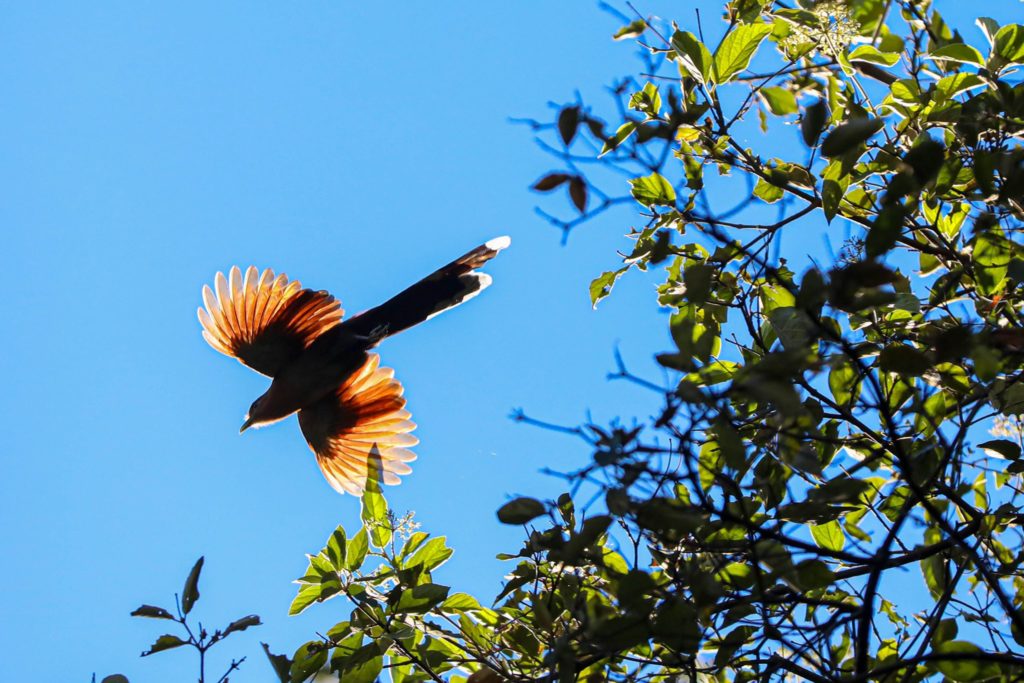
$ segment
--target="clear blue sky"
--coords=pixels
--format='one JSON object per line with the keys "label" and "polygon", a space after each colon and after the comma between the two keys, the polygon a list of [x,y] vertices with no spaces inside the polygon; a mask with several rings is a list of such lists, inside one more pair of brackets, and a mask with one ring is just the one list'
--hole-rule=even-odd
{"label": "clear blue sky", "polygon": [[[125,673],[135,683],[193,680],[194,660],[182,650],[139,660],[163,624],[127,616],[141,602],[168,605],[197,556],[208,558],[196,614],[212,627],[253,611],[267,624],[232,638],[214,658],[249,656],[236,681],[271,680],[258,640],[287,652],[348,614],[341,601],[315,607],[296,619],[285,615],[306,560],[338,522],[355,526],[359,501],[336,494],[323,480],[293,420],[239,437],[241,417],[267,381],[204,344],[195,315],[202,285],[230,265],[271,267],[337,295],[351,313],[372,306],[473,245],[510,233],[513,246],[487,267],[496,284],[472,303],[386,343],[381,356],[405,385],[421,442],[413,475],[388,495],[394,509],[414,509],[425,531],[447,534],[457,553],[438,579],[490,600],[504,570],[494,554],[518,549],[520,531],[499,526],[493,512],[511,493],[558,494],[559,483],[538,470],[580,467],[589,454],[582,444],[508,420],[514,406],[556,423],[651,412],[654,400],[632,386],[605,381],[616,343],[634,368],[658,378],[649,354],[669,343],[647,279],[628,277],[595,314],[586,299],[589,279],[614,266],[629,214],[595,222],[560,248],[558,233],[534,215],[528,185],[552,164],[509,116],[546,116],[548,100],[570,101],[576,87],[596,99],[609,78],[633,70],[632,47],[608,39],[618,22],[589,2],[529,3],[19,3],[6,6],[0,24],[2,261],[10,292],[4,307],[0,517],[3,521],[0,616],[5,680],[87,681],[91,674]],[[639,2],[646,12],[691,22],[695,2]],[[1005,21],[1021,4],[991,0],[984,11]],[[720,2],[703,2],[706,25],[715,23]]]}

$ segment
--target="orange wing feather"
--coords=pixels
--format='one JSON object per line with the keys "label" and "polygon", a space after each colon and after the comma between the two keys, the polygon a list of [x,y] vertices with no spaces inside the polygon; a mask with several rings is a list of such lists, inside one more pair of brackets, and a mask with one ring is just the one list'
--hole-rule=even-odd
{"label": "orange wing feather", "polygon": [[277,276],[268,268],[261,273],[251,265],[244,275],[234,266],[227,277],[218,272],[215,279],[215,291],[208,286],[203,287],[204,308],[198,308],[198,316],[203,329],[203,337],[217,351],[238,359],[244,364],[265,375],[273,376],[286,364],[295,358],[321,334],[339,323],[345,314],[339,302],[326,292],[303,289],[299,281],[291,281],[283,274]]}
{"label": "orange wing feather", "polygon": [[365,363],[335,391],[308,408],[301,410],[298,417],[303,434],[316,456],[318,464],[329,484],[339,492],[360,496],[363,491],[370,467],[370,459],[379,459],[379,475],[384,484],[394,485],[400,483],[400,476],[411,472],[410,462],[416,457],[408,448],[418,443],[418,439],[410,433],[416,428],[405,406],[402,386],[393,376],[393,369],[379,367],[379,356],[368,353]]}

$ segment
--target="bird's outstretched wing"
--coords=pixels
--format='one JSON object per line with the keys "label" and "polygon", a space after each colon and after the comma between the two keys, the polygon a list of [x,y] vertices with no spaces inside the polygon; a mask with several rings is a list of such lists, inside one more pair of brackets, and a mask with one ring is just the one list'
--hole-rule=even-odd
{"label": "bird's outstretched wing", "polygon": [[415,427],[405,406],[402,385],[394,378],[392,369],[379,367],[379,355],[368,354],[365,363],[335,391],[311,406],[300,411],[298,417],[302,432],[316,456],[318,464],[329,484],[339,492],[360,495],[364,489],[372,457],[380,462],[373,465],[383,483],[391,485],[400,483],[399,475],[411,473],[410,463],[416,457],[408,448],[417,444],[419,440],[411,434]]}
{"label": "bird's outstretched wing", "polygon": [[203,336],[214,349],[233,357],[262,374],[273,377],[282,367],[295,358],[321,334],[339,323],[344,314],[341,304],[327,292],[304,289],[298,281],[291,281],[283,274],[277,276],[268,268],[261,273],[251,265],[243,276],[237,267],[232,267],[227,278],[218,271],[215,280],[215,292],[208,285],[203,288],[204,307],[198,308],[198,316],[203,329]]}

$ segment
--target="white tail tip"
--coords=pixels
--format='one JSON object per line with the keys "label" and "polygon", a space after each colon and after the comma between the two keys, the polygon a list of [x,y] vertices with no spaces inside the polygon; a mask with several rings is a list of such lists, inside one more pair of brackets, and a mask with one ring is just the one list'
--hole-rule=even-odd
{"label": "white tail tip", "polygon": [[511,240],[509,236],[500,236],[487,241],[484,246],[489,249],[495,251],[499,251],[506,248],[511,245]]}

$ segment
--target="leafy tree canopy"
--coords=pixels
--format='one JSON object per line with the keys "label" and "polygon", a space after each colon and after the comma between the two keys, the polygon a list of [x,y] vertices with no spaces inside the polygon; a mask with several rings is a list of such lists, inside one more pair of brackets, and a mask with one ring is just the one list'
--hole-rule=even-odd
{"label": "leafy tree canopy", "polygon": [[[589,424],[569,429],[593,448],[592,462],[568,476],[570,492],[551,502],[518,497],[498,510],[499,520],[526,528],[523,548],[506,556],[510,571],[497,599],[485,602],[437,582],[435,574],[453,550],[392,514],[374,486],[363,499],[363,528],[334,530],[301,579],[292,611],[320,609],[329,627],[289,657],[270,657],[281,680],[299,683],[326,669],[346,683],[443,681],[772,680],[844,681],[1019,680],[1024,673],[1024,581],[1021,524],[1024,303],[1024,148],[1023,26],[979,18],[976,27],[950,27],[927,0],[731,1],[717,20],[664,25],[630,17],[614,37],[644,46],[644,75],[622,80],[613,88],[616,116],[610,120],[581,100],[532,126],[559,166],[534,184],[539,192],[568,192],[570,218],[548,217],[567,234],[614,205],[633,206],[635,222],[620,262],[589,285],[595,306],[631,271],[658,271],[657,304],[670,310],[670,346],[657,356],[672,382],[651,382],[620,366],[618,374],[664,396],[660,413],[630,428]],[[578,493],[595,485],[601,494],[584,505]]]}

